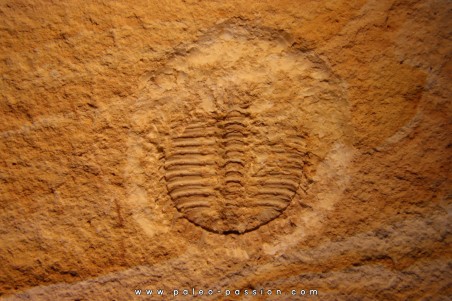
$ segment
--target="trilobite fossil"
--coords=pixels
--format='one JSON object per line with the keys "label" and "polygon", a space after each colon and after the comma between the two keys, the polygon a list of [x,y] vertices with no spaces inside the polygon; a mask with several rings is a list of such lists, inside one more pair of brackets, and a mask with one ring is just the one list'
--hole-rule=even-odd
{"label": "trilobite fossil", "polygon": [[231,19],[212,28],[196,41],[179,48],[172,55],[165,58],[164,66],[151,72],[143,84],[143,88],[134,108],[134,120],[139,142],[149,136],[149,141],[165,154],[154,160],[152,153],[142,160],[160,168],[158,177],[163,170],[165,187],[156,186],[154,173],[143,171],[147,178],[147,185],[151,196],[160,197],[160,189],[165,189],[177,209],[191,222],[215,233],[242,233],[256,229],[281,215],[301,189],[306,192],[313,181],[317,164],[327,153],[334,142],[344,136],[344,127],[347,105],[341,82],[315,53],[294,48],[290,35],[277,29],[259,27],[237,19]]}

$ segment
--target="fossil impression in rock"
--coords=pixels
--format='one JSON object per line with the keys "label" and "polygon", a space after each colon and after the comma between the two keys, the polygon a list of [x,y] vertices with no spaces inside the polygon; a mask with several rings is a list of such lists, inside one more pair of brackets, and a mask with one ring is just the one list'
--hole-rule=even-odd
{"label": "fossil impression in rock", "polygon": [[[207,230],[218,233],[242,233],[256,229],[281,215],[299,192],[308,190],[318,163],[329,151],[334,143],[343,137],[348,108],[342,83],[315,53],[294,48],[291,35],[276,29],[258,27],[238,19],[232,19],[213,27],[196,41],[179,48],[167,60],[162,68],[151,73],[143,84],[141,96],[136,103],[134,119],[142,132],[151,136],[149,142],[157,146],[157,150],[164,153],[152,164],[162,167],[166,191],[177,209],[191,222]],[[149,177],[147,182],[153,195],[159,188],[155,183],[155,178]]]}
{"label": "fossil impression in rock", "polygon": [[265,127],[262,117],[257,120],[245,109],[236,107],[221,113],[214,114],[208,119],[188,124],[181,135],[171,137],[171,143],[165,159],[165,176],[169,193],[177,208],[192,222],[206,229],[221,233],[236,232],[241,233],[258,227],[277,217],[289,204],[297,191],[303,171],[303,154],[289,146],[303,141],[302,136],[284,134],[286,141],[272,141],[261,134],[260,127]]}

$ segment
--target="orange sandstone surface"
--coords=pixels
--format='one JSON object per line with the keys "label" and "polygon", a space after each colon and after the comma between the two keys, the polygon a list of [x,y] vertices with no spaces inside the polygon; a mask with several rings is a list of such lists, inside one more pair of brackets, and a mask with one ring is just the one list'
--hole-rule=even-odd
{"label": "orange sandstone surface", "polygon": [[[273,1],[84,1],[0,1],[0,300],[422,300],[449,300],[452,290],[450,218],[451,202],[451,56],[452,4],[441,0]],[[156,296],[158,288],[164,290],[164,297]]]}

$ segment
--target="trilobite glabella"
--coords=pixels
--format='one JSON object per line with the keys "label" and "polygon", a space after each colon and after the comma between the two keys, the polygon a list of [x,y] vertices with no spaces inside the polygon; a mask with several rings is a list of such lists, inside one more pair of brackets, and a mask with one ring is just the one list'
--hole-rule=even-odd
{"label": "trilobite glabella", "polygon": [[298,189],[303,168],[303,154],[293,146],[303,141],[302,136],[284,135],[285,141],[278,139],[272,142],[265,134],[265,120],[254,118],[246,109],[236,108],[221,113],[212,114],[207,118],[188,124],[180,135],[171,137],[171,143],[166,155],[165,166],[165,176],[169,193],[176,206],[190,221],[207,229],[217,232],[243,232],[257,227],[277,217],[289,204]]}

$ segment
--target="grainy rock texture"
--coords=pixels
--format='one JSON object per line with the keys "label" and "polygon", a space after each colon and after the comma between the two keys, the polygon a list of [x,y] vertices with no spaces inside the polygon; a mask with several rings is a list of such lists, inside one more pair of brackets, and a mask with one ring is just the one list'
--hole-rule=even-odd
{"label": "grainy rock texture", "polygon": [[[77,1],[4,1],[0,3],[0,282],[1,300],[318,300],[449,300],[452,282],[450,236],[451,184],[451,54],[452,6],[449,1],[391,1],[387,0],[347,1]],[[191,295],[193,287],[197,296],[184,296],[184,288]],[[162,288],[166,297],[154,296]],[[153,296],[143,296],[152,288]]]}

